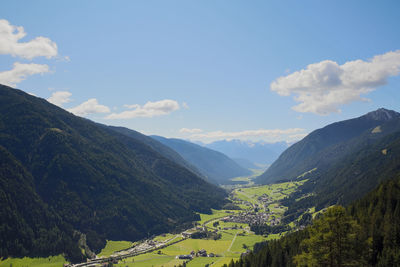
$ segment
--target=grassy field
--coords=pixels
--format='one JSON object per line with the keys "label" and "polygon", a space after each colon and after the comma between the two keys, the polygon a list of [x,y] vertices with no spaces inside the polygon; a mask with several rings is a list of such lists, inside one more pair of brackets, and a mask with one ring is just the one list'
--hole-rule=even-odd
{"label": "grassy field", "polygon": [[[197,252],[203,248],[209,253],[213,253],[220,257],[196,257],[186,264],[190,267],[202,267],[208,264],[215,267],[219,267],[226,263],[229,264],[232,259],[235,260],[239,259],[241,254],[248,249],[252,249],[255,243],[279,238],[285,234],[272,234],[267,237],[256,235],[252,232],[247,224],[243,223],[222,222],[217,219],[230,215],[232,211],[222,210],[212,210],[212,214],[199,214],[201,219],[196,223],[201,224],[205,223],[209,230],[218,229],[221,236],[219,240],[207,239],[186,239],[159,250],[160,254],[153,252],[126,259],[114,266],[126,267],[124,266],[156,266],[160,267],[177,266],[183,263],[183,260],[176,259],[178,255],[189,254],[193,251]],[[233,196],[240,200],[235,203],[245,210],[254,208],[239,202],[246,201],[253,204],[260,204],[258,197],[265,195],[269,197],[268,205],[269,211],[273,213],[271,217],[281,217],[287,208],[281,205],[279,201],[295,191],[295,190],[307,180],[299,181],[252,187],[247,187],[237,188],[233,190]],[[111,254],[115,249],[120,250],[123,245],[128,246],[128,243],[118,242],[112,243],[108,241],[107,246],[102,254]],[[177,236],[172,234],[164,234],[153,239],[162,242]],[[216,221],[220,223],[214,227],[213,224]],[[177,242],[178,239],[172,240]],[[237,229],[229,229],[235,227]]]}
{"label": "grassy field", "polygon": [[173,256],[164,255],[160,255],[152,253],[146,253],[148,254],[140,255],[135,257],[127,258],[123,260],[119,263],[118,264],[114,264],[114,266],[123,267],[127,266],[132,267],[130,266],[139,267],[160,266],[172,266],[176,265],[177,266],[182,263],[182,261],[178,260]]}
{"label": "grassy field", "polygon": [[160,235],[154,238],[153,240],[163,242],[170,239],[175,237],[177,235],[173,234],[162,234],[164,235]]}
{"label": "grassy field", "polygon": [[133,246],[133,243],[128,241],[110,241],[108,240],[105,247],[102,250],[98,255],[99,257],[104,256],[102,257],[107,257],[111,255],[115,252],[122,250],[127,249]]}
{"label": "grassy field", "polygon": [[201,220],[197,222],[201,224],[202,224],[210,220],[220,218],[226,216],[228,216],[230,213],[225,210],[212,210],[212,214],[199,214],[201,218]]}
{"label": "grassy field", "polygon": [[53,256],[46,258],[30,258],[26,257],[22,258],[10,258],[3,260],[0,261],[0,267],[11,267],[9,266],[16,267],[62,267],[64,263],[68,263],[67,262],[63,256],[59,255],[60,256]]}
{"label": "grassy field", "polygon": [[270,203],[269,207],[271,211],[281,214],[285,211],[285,208],[276,204],[280,200],[286,197],[295,191],[300,185],[304,184],[308,180],[304,180],[300,181],[288,182],[283,183],[267,185],[259,186],[238,188],[232,191],[232,195],[238,199],[254,204],[259,204],[258,197],[263,195],[267,195],[270,199]]}

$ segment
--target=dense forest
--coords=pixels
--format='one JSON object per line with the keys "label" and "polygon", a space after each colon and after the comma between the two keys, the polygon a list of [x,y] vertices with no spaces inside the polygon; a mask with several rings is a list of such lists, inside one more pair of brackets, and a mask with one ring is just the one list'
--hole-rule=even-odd
{"label": "dense forest", "polygon": [[369,266],[400,266],[400,175],[382,183],[374,190],[361,199],[353,203],[346,208],[339,206],[330,207],[320,218],[314,220],[312,225],[303,230],[292,233],[278,240],[257,244],[253,252],[237,261],[224,266],[234,267],[255,266],[261,267],[268,266]]}
{"label": "dense forest", "polygon": [[[0,240],[7,240],[0,243],[0,257],[35,255],[53,255],[65,253],[71,261],[80,261],[85,257],[90,256],[89,248],[95,252],[104,247],[106,239],[119,240],[139,240],[153,234],[168,232],[198,219],[196,212],[210,212],[212,208],[222,207],[225,203],[225,191],[208,183],[188,169],[159,153],[141,141],[70,113],[41,99],[12,88],[0,85],[0,221]],[[86,239],[88,246],[78,248],[78,241]]]}

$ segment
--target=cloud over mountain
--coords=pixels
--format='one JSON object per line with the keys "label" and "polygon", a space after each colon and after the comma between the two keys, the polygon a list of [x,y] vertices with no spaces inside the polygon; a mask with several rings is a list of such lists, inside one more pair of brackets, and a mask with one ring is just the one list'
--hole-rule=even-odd
{"label": "cloud over mountain", "polygon": [[177,101],[168,99],[153,102],[150,101],[142,106],[137,104],[123,106],[130,109],[119,113],[113,113],[107,116],[106,115],[106,119],[129,119],[139,117],[145,117],[149,118],[157,116],[167,115],[174,111],[178,110],[180,107]]}
{"label": "cloud over mountain", "polygon": [[299,140],[306,135],[306,130],[301,128],[277,129],[268,129],[248,130],[233,132],[218,131],[208,132],[201,132],[195,131],[201,129],[188,129],[184,128],[179,131],[185,134],[190,134],[189,139],[196,140],[200,140],[204,142],[209,142],[226,139],[227,140],[237,139],[244,140],[250,140],[255,139],[262,140],[270,142],[282,141],[282,140],[290,142]]}
{"label": "cloud over mountain", "polygon": [[110,112],[110,108],[104,105],[99,104],[97,99],[96,98],[92,98],[75,107],[68,109],[69,112],[74,113],[74,114],[79,116],[83,116],[91,114],[105,113],[109,113]]}
{"label": "cloud over mountain", "polygon": [[270,89],[283,96],[293,96],[295,101],[300,103],[292,108],[299,112],[309,112],[321,115],[324,115],[335,112],[340,112],[339,106],[356,101],[368,101],[363,96],[373,91],[378,87],[384,85],[389,77],[399,75],[400,71],[400,50],[398,50],[375,56],[371,59],[366,61],[360,60],[349,61],[341,65],[334,61],[327,60],[308,65],[305,69],[300,70],[286,76],[280,77],[270,84]]}
{"label": "cloud over mountain", "polygon": [[[0,55],[8,55],[25,59],[31,60],[36,57],[45,57],[49,59],[57,56],[58,52],[56,43],[45,37],[40,36],[27,42],[21,42],[19,41],[27,35],[22,26],[17,26],[11,25],[6,19],[0,19]],[[29,76],[36,74],[42,74],[50,71],[48,65],[44,64],[36,64],[32,63],[28,64],[15,62],[11,70],[0,72],[0,83],[14,87],[20,82],[24,80]]]}
{"label": "cloud over mountain", "polygon": [[36,74],[43,74],[50,71],[48,65],[44,64],[39,64],[31,63],[27,64],[16,62],[15,62],[12,69],[6,71],[0,72],[0,83],[6,85],[13,87],[15,87],[17,83],[18,83],[24,80],[29,76]]}
{"label": "cloud over mountain", "polygon": [[70,92],[66,91],[56,91],[58,92],[53,92],[52,95],[46,100],[53,104],[58,106],[62,107],[62,105],[71,101],[70,97],[73,95]]}

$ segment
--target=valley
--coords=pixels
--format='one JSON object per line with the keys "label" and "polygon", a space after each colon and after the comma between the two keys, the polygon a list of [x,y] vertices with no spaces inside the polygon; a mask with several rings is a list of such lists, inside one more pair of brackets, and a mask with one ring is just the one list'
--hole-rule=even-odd
{"label": "valley", "polygon": [[[232,202],[230,209],[212,210],[212,214],[199,213],[201,220],[193,222],[193,226],[179,233],[173,232],[155,236],[137,242],[119,241],[108,240],[106,245],[95,259],[82,263],[67,265],[72,267],[95,266],[101,266],[106,263],[113,263],[113,266],[177,266],[186,262],[186,266],[221,266],[229,263],[233,260],[238,260],[242,255],[253,249],[254,244],[264,241],[279,238],[287,232],[287,230],[277,233],[258,235],[252,231],[250,225],[257,224],[264,224],[272,226],[279,224],[287,207],[280,204],[280,200],[295,192],[298,187],[307,180],[289,182],[260,186],[254,186],[251,181],[255,177],[251,176],[246,179],[250,183],[238,186],[230,191],[229,198]],[[53,266],[63,266],[66,262],[60,255],[55,262],[52,258],[44,259],[38,263],[30,262],[30,266],[48,267]],[[8,259],[0,262],[0,267],[11,266],[15,267],[24,266],[24,262],[29,262],[29,257],[22,261],[21,259]]]}
{"label": "valley", "polygon": [[97,259],[91,262],[80,264],[71,265],[71,267],[96,266],[92,263],[105,262],[114,262],[114,266],[177,266],[185,262],[186,266],[222,266],[238,259],[252,249],[255,243],[279,238],[289,232],[297,229],[294,225],[276,232],[268,234],[256,234],[251,229],[251,225],[268,225],[272,227],[280,224],[282,216],[287,208],[280,204],[280,200],[295,192],[298,187],[307,180],[289,182],[260,186],[242,186],[231,191],[229,198],[236,209],[212,210],[212,214],[199,214],[201,219],[193,223],[193,227],[179,233],[168,233],[150,238],[133,244],[125,241],[108,241],[106,246],[99,254]]}

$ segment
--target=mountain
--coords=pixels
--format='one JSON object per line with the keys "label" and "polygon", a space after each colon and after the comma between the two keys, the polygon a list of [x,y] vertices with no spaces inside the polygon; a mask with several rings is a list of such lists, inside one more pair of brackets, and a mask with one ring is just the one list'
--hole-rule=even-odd
{"label": "mountain", "polygon": [[252,162],[246,159],[240,158],[232,158],[237,164],[246,169],[260,169],[260,166],[259,166]]}
{"label": "mountain", "polygon": [[[293,179],[302,174],[316,168],[320,170],[329,167],[335,162],[343,158],[351,149],[348,149],[348,144],[357,143],[358,137],[365,133],[374,136],[379,136],[387,134],[388,132],[380,133],[378,127],[375,131],[378,133],[371,133],[372,130],[381,125],[392,120],[396,120],[400,118],[400,114],[394,111],[383,109],[379,109],[357,118],[331,124],[321,129],[315,130],[300,141],[294,144],[284,151],[276,161],[260,176],[255,181],[262,184],[285,180]],[[340,146],[339,150],[336,146]]]}
{"label": "mountain", "polygon": [[[325,214],[319,219],[313,221],[313,225],[303,230],[291,233],[277,240],[256,244],[254,248],[254,252],[234,263],[230,263],[228,267],[239,267],[248,266],[261,267],[284,266],[297,266],[294,260],[295,256],[305,252],[304,247],[308,245],[308,258],[314,262],[309,262],[308,266],[340,266],[335,264],[326,264],[326,259],[338,260],[338,256],[344,256],[341,260],[341,266],[400,266],[400,169],[392,176],[385,176],[385,181],[381,183],[373,190],[358,200],[348,205],[345,214],[341,213],[325,218]],[[346,253],[339,253],[333,257],[329,257],[334,250],[323,249],[330,245],[340,243],[346,248]],[[311,231],[316,225],[320,227],[325,225],[336,226],[324,231]],[[334,235],[333,231],[337,231],[341,230],[342,235]],[[346,222],[339,225],[334,224],[339,220]],[[334,249],[339,246],[330,246]],[[307,244],[315,244],[313,247]],[[339,207],[335,210],[344,209]]]}
{"label": "mountain", "polygon": [[220,152],[186,141],[180,139],[166,138],[158,136],[151,136],[156,140],[173,149],[177,152],[187,161],[194,166],[205,176],[211,181],[220,184],[230,183],[229,179],[232,178],[242,176],[251,175],[252,172],[240,166],[234,161],[227,156]]}
{"label": "mountain", "polygon": [[220,140],[222,141],[217,141],[204,145],[209,148],[223,153],[231,158],[245,159],[253,163],[266,164],[270,164],[279,157],[280,154],[288,147],[286,142],[267,143],[265,142],[256,142],[236,140]]}
{"label": "mountain", "polygon": [[[115,131],[132,138],[137,140],[151,147],[151,148],[172,161],[191,171],[200,177],[206,179],[200,171],[194,166],[181,157],[181,155],[174,150],[151,137],[145,135],[133,130],[123,127],[108,126],[108,128]],[[105,125],[100,125],[103,126]]]}
{"label": "mountain", "polygon": [[137,240],[151,235],[169,231],[197,219],[197,212],[210,212],[212,208],[221,207],[225,202],[226,191],[208,183],[187,169],[162,155],[143,142],[105,127],[86,119],[78,117],[44,100],[6,86],[0,85],[0,200],[0,240],[0,257],[32,255],[52,255],[65,252],[70,260],[79,261],[84,257],[77,245],[77,241],[83,233],[90,248],[98,252],[105,244],[105,240]]}

